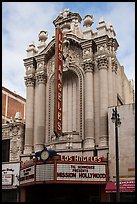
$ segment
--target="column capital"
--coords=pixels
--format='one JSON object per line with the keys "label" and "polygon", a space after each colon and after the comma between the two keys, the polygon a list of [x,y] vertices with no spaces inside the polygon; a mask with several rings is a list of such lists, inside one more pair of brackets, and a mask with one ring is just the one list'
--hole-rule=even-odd
{"label": "column capital", "polygon": [[117,73],[118,65],[118,64],[115,58],[112,58],[112,72],[113,72]]}
{"label": "column capital", "polygon": [[45,72],[43,71],[39,71],[41,72],[37,72],[35,75],[36,79],[36,83],[41,84],[41,83],[45,84],[47,81],[47,76]]}
{"label": "column capital", "polygon": [[28,75],[24,77],[25,81],[25,85],[28,87],[29,86],[34,86],[35,80],[34,75]]}
{"label": "column capital", "polygon": [[104,55],[102,56],[98,56],[96,59],[99,70],[102,69],[108,69],[108,57]]}
{"label": "column capital", "polygon": [[94,62],[90,60],[84,60],[82,64],[83,66],[83,70],[86,72],[84,73],[89,72],[93,72],[94,70]]}

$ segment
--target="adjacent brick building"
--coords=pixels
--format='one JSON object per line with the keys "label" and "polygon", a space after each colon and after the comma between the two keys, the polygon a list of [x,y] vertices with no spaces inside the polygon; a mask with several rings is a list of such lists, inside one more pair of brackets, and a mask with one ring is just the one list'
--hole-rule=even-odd
{"label": "adjacent brick building", "polygon": [[2,124],[6,124],[4,123],[9,122],[12,120],[14,120],[16,112],[20,112],[21,114],[22,119],[25,121],[25,111],[26,99],[19,95],[4,87],[2,87]]}
{"label": "adjacent brick building", "polygon": [[25,127],[25,111],[26,99],[4,87],[2,87],[2,201],[5,202],[17,202],[19,199],[19,180],[20,160],[20,156],[23,152],[23,148],[25,132],[24,133]]}

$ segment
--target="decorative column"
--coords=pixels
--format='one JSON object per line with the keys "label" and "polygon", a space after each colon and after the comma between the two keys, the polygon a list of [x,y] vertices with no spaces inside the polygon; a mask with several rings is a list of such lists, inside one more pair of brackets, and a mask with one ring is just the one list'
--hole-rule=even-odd
{"label": "decorative column", "polygon": [[85,88],[85,120],[85,133],[84,148],[90,148],[94,147],[94,117],[93,100],[94,100],[93,93],[93,77],[94,63],[90,60],[85,60],[84,64],[85,78],[84,76]]}
{"label": "decorative column", "polygon": [[26,68],[26,76],[24,77],[25,79],[25,83],[27,88],[26,91],[26,115],[25,132],[25,139],[24,154],[31,154],[33,151],[33,140],[34,122],[34,84],[35,64],[34,58],[29,58],[27,61],[26,59],[24,64]]}
{"label": "decorative column", "polygon": [[45,142],[45,135],[46,117],[46,84],[47,76],[45,66],[45,60],[44,62],[45,56],[41,56],[37,58],[36,57],[37,64],[37,68],[35,76],[36,78],[36,89],[35,108],[35,123],[34,121],[35,127],[34,143],[35,153],[36,151],[40,151],[43,149]]}
{"label": "decorative column", "polygon": [[97,60],[99,72],[99,83],[100,91],[99,89],[100,107],[100,131],[99,146],[107,146],[108,144],[108,132],[107,125],[108,123],[107,118],[108,100],[108,68],[108,58],[105,56],[98,56]]}

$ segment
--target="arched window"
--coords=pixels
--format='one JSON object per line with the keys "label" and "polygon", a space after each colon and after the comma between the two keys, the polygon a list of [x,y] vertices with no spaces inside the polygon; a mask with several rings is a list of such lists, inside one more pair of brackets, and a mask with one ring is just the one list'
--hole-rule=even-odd
{"label": "arched window", "polygon": [[79,93],[78,88],[78,78],[74,72],[69,70],[69,71],[63,73],[63,118],[62,123],[63,121],[62,127],[62,131],[67,133],[75,131],[77,132],[78,130],[78,123],[77,116],[79,111],[78,110],[79,107],[78,102],[79,96],[78,98]]}
{"label": "arched window", "polygon": [[[75,135],[74,137],[78,139],[81,139],[83,134],[83,78],[81,70],[78,67],[74,66],[70,66],[68,70],[63,72],[62,85],[63,83],[63,101],[62,126],[62,130],[65,135],[70,134]],[[48,112],[46,122],[46,139],[46,143],[51,142],[55,135],[54,134],[54,73],[50,78],[48,83],[47,86],[48,93],[47,102],[47,108]]]}

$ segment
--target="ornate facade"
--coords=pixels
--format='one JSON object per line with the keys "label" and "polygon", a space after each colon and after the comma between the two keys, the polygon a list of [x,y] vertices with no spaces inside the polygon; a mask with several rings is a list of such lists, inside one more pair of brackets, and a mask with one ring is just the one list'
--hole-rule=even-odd
{"label": "ornate facade", "polygon": [[[10,140],[10,144],[9,157],[9,162],[20,162],[20,156],[23,152],[24,141],[25,133],[25,125],[22,121],[18,120],[15,120],[14,122],[7,124],[3,125],[2,130],[2,138],[3,142],[5,140]],[[6,162],[8,162],[7,160]],[[3,152],[2,153],[3,155]]]}
{"label": "ornate facade", "polygon": [[[53,33],[52,39],[47,45],[46,42],[48,35],[47,31],[40,31],[39,36],[40,44],[36,47],[34,43],[30,43],[27,52],[27,56],[24,60],[24,64],[26,71],[25,75],[26,93],[26,120],[25,125],[20,121],[9,124],[3,128],[3,140],[7,134],[10,139],[10,161],[19,161],[21,158],[21,164],[25,166],[20,169],[21,176],[20,179],[20,201],[35,201],[40,199],[45,199],[42,194],[48,186],[40,183],[41,193],[36,184],[43,181],[43,179],[52,183],[57,182],[57,172],[55,179],[53,171],[54,163],[40,164],[42,168],[39,168],[39,163],[34,164],[36,153],[42,151],[45,147],[50,151],[55,150],[61,156],[67,160],[63,161],[55,162],[55,170],[68,162],[68,169],[61,171],[67,171],[71,174],[69,158],[81,158],[76,165],[73,160],[74,166],[86,164],[96,169],[96,164],[99,169],[95,170],[96,176],[105,175],[105,182],[99,178],[93,180],[86,176],[89,180],[82,180],[85,185],[88,183],[88,193],[82,189],[82,184],[79,188],[84,202],[89,195],[89,201],[96,197],[96,201],[104,202],[108,200],[105,190],[106,183],[109,177],[108,170],[114,167],[114,159],[111,160],[111,154],[113,157],[113,149],[111,143],[112,132],[110,129],[110,109],[115,106],[134,103],[134,93],[132,85],[125,75],[123,66],[121,66],[116,56],[116,52],[119,45],[117,41],[115,32],[111,24],[107,27],[103,18],[101,18],[95,32],[92,31],[93,15],[86,15],[83,20],[84,24],[83,31],[81,28],[82,17],[77,13],[73,13],[65,8],[53,22],[55,28],[59,26],[63,34],[63,74],[62,78],[63,90],[63,109],[62,128],[63,132],[61,136],[57,138],[54,132],[54,98],[55,66],[55,37]],[[49,187],[47,195],[49,195],[48,201],[52,201],[52,192]],[[67,193],[69,189],[65,185],[61,191]],[[67,182],[81,182],[81,180],[72,181],[70,176]],[[102,163],[96,163],[98,158],[103,158]],[[132,161],[129,167],[131,169],[135,168]],[[88,163],[86,158],[95,158]],[[110,172],[111,180],[114,175],[113,171]],[[50,174],[52,170],[53,181],[51,181]],[[134,130],[131,135],[134,141]],[[131,111],[131,117],[133,121],[134,116]],[[105,170],[100,170],[102,164]],[[36,191],[36,198],[32,193]],[[79,195],[74,198],[78,201]],[[131,150],[135,145],[131,145]],[[27,168],[27,163],[29,166],[29,171]],[[64,182],[61,177],[60,182]],[[26,189],[25,185],[30,185]],[[72,193],[74,187],[72,184]],[[135,177],[133,172],[132,178]],[[50,164],[50,168],[46,170]],[[93,194],[97,192],[97,196]],[[124,113],[123,108],[121,113]],[[128,107],[126,110],[128,114]],[[38,177],[36,181],[36,174]],[[58,186],[56,190],[58,192]]]}
{"label": "ornate facade", "polygon": [[132,103],[133,101],[133,92],[125,90],[125,86],[122,86],[122,95],[119,91],[119,84],[124,81],[130,89],[127,90],[132,90],[130,83],[124,74],[119,77],[119,72],[122,68],[116,56],[116,51],[119,46],[115,36],[115,32],[111,24],[107,27],[103,18],[100,19],[96,32],[92,31],[93,16],[87,14],[83,20],[84,24],[84,31],[81,30],[81,23],[82,19],[78,13],[73,13],[66,9],[53,21],[55,27],[58,26],[62,29],[63,35],[63,135],[57,139],[53,131],[54,111],[54,81],[55,59],[55,35],[48,45],[44,42],[48,39],[47,31],[41,31],[39,35],[40,45],[36,48],[33,42],[27,50],[27,57],[24,61],[26,72],[25,78],[27,94],[27,102],[26,121],[24,155],[28,155],[40,150],[45,146],[51,149],[55,149],[59,151],[69,152],[77,151],[80,153],[86,154],[87,150],[91,150],[92,156],[95,149],[98,149],[98,155],[106,156],[108,152],[108,130],[107,125],[108,121],[107,117],[108,111],[108,107],[117,105],[119,100],[121,104]]}

